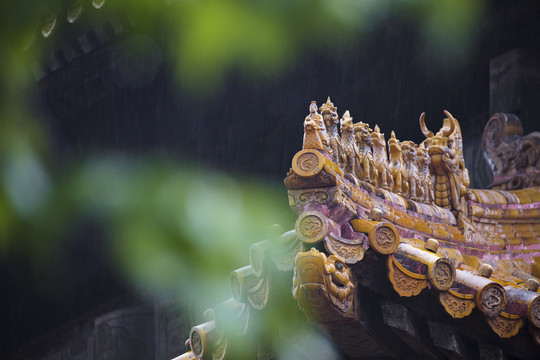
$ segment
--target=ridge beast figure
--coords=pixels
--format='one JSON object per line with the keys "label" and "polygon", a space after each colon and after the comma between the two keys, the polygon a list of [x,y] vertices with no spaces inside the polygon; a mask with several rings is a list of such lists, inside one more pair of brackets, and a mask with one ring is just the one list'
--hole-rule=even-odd
{"label": "ridge beast figure", "polygon": [[374,166],[373,155],[371,147],[370,133],[372,131],[367,123],[359,122],[354,125],[355,138],[358,149],[359,158],[358,160],[361,166],[360,170],[355,175],[360,179],[364,180],[369,183],[373,183],[374,179],[377,177],[376,170]]}
{"label": "ridge beast figure", "polygon": [[343,116],[341,120],[341,127],[342,139],[340,157],[340,163],[342,168],[346,171],[352,174],[357,174],[359,170],[359,151],[355,142],[354,135],[353,118],[350,116],[349,111],[346,111]]}
{"label": "ridge beast figure", "polygon": [[391,136],[388,142],[389,154],[389,167],[393,180],[393,186],[392,191],[397,194],[403,196],[408,193],[408,182],[406,173],[404,167],[404,163],[402,153],[402,149],[400,141],[396,139],[394,131],[391,131]]}
{"label": "ridge beast figure", "polygon": [[420,186],[419,173],[417,165],[416,144],[411,141],[403,141],[401,143],[403,154],[404,162],[404,166],[408,181],[408,192],[407,197],[415,201],[419,201],[420,190]]}
{"label": "ridge beast figure", "polygon": [[375,171],[374,173],[377,175],[373,180],[375,186],[379,186],[386,190],[392,190],[393,186],[393,179],[391,174],[389,168],[386,149],[386,144],[384,136],[384,133],[379,133],[381,132],[377,124],[374,130],[370,135],[370,140],[372,144],[373,154],[373,163]]}
{"label": "ridge beast figure", "polygon": [[341,139],[338,132],[338,128],[339,118],[337,113],[337,109],[328,96],[327,102],[319,108],[323,117],[329,139],[329,142],[332,158],[335,163],[338,163],[340,157],[341,151]]}
{"label": "ridge beast figure", "polygon": [[431,162],[431,160],[427,150],[422,142],[419,147],[416,149],[418,168],[420,176],[419,180],[420,184],[420,201],[425,203],[432,204],[434,203],[433,187],[432,178],[429,167]]}
{"label": "ridge beast figure", "polygon": [[426,137],[426,143],[429,154],[431,158],[431,163],[430,167],[434,176],[435,187],[434,196],[435,204],[441,207],[461,212],[462,208],[461,200],[469,184],[469,179],[468,172],[465,168],[461,146],[461,132],[457,125],[457,122],[449,112],[445,110],[444,113],[448,117],[444,119],[443,126],[435,135],[426,128],[425,121],[425,113],[421,114],[419,120],[420,126],[423,133]]}

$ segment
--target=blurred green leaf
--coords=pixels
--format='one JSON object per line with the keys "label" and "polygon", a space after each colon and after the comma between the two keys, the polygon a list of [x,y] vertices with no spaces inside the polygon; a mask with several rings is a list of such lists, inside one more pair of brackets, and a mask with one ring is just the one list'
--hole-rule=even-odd
{"label": "blurred green leaf", "polygon": [[[73,224],[85,218],[98,219],[105,229],[118,270],[135,286],[148,289],[154,294],[165,292],[189,292],[201,297],[219,297],[226,293],[227,277],[230,271],[248,263],[248,245],[272,236],[271,223],[282,223],[287,230],[295,222],[283,189],[210,171],[196,171],[188,166],[149,158],[123,157],[98,158],[94,156],[79,159],[76,164],[60,164],[50,158],[49,141],[38,116],[29,111],[26,89],[30,83],[32,65],[44,65],[46,54],[57,39],[71,29],[65,21],[68,2],[57,0],[21,0],[0,3],[0,103],[0,252],[7,254],[11,252],[25,253],[31,264],[53,256]],[[245,69],[247,73],[271,77],[280,74],[293,60],[314,49],[331,54],[334,48],[353,41],[389,16],[405,11],[419,23],[430,56],[454,54],[457,60],[470,47],[485,1],[449,0],[363,0],[210,0],[144,1],[107,0],[99,10],[86,1],[83,16],[89,24],[117,18],[128,18],[138,32],[165,44],[164,56],[170,59],[185,90],[194,94],[215,90],[234,69]],[[291,320],[296,307],[285,302],[275,311],[270,310],[262,323],[278,325]],[[46,40],[42,34],[43,25],[56,16],[57,28]],[[283,347],[281,358],[295,358],[294,349]],[[305,332],[297,335],[309,337],[315,343],[320,343],[316,335]],[[286,285],[282,298],[290,300],[290,285]]]}

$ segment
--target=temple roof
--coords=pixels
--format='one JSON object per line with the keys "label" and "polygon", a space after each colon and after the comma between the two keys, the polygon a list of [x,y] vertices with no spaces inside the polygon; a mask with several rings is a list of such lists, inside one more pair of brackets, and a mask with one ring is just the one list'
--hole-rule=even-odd
{"label": "temple roof", "polygon": [[[432,343],[442,342],[440,325],[452,334],[463,334],[480,348],[494,339],[485,332],[486,325],[500,339],[521,339],[504,346],[505,351],[521,358],[540,353],[540,297],[538,280],[540,259],[540,188],[497,190],[469,189],[468,169],[464,166],[460,127],[456,119],[446,110],[443,128],[435,134],[425,129],[424,114],[419,119],[426,139],[420,146],[409,141],[398,142],[393,133],[388,145],[390,157],[383,137],[370,135],[381,130],[363,123],[352,126],[350,115],[345,113],[341,122],[341,138],[336,130],[337,122],[328,120],[335,115],[329,98],[321,108],[322,116],[312,110],[305,120],[304,147],[293,157],[292,166],[284,182],[288,190],[289,205],[298,216],[295,229],[275,239],[255,244],[250,251],[250,265],[233,273],[231,286],[234,304],[248,304],[259,311],[265,308],[272,286],[270,271],[265,262],[272,263],[276,271],[293,273],[293,296],[307,318],[325,328],[333,342],[350,358],[369,356],[399,356],[393,349],[379,345],[383,334],[367,326],[366,293],[381,305],[383,315],[386,307],[404,306],[406,317],[427,319]],[[427,357],[468,357],[457,348],[452,348],[455,354],[432,352],[415,331],[394,323],[396,314],[384,319],[384,325],[393,329],[412,351]],[[208,331],[200,327],[193,329],[189,341],[192,351],[178,359],[206,358],[202,339]],[[236,317],[245,319],[243,306],[236,305]],[[225,335],[212,348],[221,350]],[[519,349],[523,340],[523,336],[528,338],[526,347]],[[365,342],[365,346],[355,347],[356,341]]]}

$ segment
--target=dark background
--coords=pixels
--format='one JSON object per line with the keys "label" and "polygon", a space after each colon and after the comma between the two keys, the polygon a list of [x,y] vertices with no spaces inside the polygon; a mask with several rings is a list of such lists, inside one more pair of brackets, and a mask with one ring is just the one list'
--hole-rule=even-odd
{"label": "dark background", "polygon": [[[400,140],[423,141],[418,124],[419,113],[426,111],[428,128],[436,132],[442,123],[444,109],[449,110],[460,122],[466,144],[477,144],[490,114],[490,60],[514,49],[540,50],[540,3],[536,1],[488,1],[486,14],[477,25],[477,41],[461,63],[455,63],[452,57],[439,56],[438,60],[426,61],[424,44],[416,24],[401,14],[390,15],[383,23],[357,39],[354,46],[338,43],[330,54],[323,47],[291,60],[287,70],[276,78],[249,75],[239,68],[230,73],[223,86],[204,96],[193,96],[175,81],[171,63],[162,49],[159,40],[136,34],[136,28],[124,24],[122,31],[108,21],[92,29],[81,23],[78,32],[67,34],[50,44],[50,57],[35,73],[35,82],[28,90],[37,112],[53,138],[54,156],[59,163],[73,161],[86,154],[150,154],[272,182],[280,182],[288,171],[292,157],[302,147],[303,123],[311,100],[316,100],[319,106],[329,95],[341,115],[348,109],[355,120],[378,125],[388,138],[392,129]],[[50,265],[48,273],[38,274],[15,256],[0,261],[0,285],[3,290],[0,306],[0,321],[4,324],[0,344],[0,356],[129,291],[129,287],[115,274],[105,247],[99,224],[89,219],[78,224],[64,249],[63,261]],[[540,129],[537,117],[525,112],[520,114],[526,133]]]}

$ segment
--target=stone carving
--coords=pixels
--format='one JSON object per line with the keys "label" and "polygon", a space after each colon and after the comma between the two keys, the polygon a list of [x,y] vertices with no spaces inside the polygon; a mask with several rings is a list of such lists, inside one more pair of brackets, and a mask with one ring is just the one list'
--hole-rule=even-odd
{"label": "stone carving", "polygon": [[445,258],[438,258],[432,266],[430,266],[429,277],[432,285],[438,290],[448,290],[453,284],[455,277],[455,269],[451,261]]}
{"label": "stone carving", "polygon": [[323,189],[319,189],[315,190],[290,190],[288,196],[292,198],[293,206],[299,205],[316,204],[328,204],[332,200],[330,195],[327,190]]}
{"label": "stone carving", "polygon": [[250,265],[253,270],[253,272],[257,278],[263,277],[266,271],[266,251],[268,247],[268,242],[259,242],[254,244],[250,246],[249,253],[249,259]]}
{"label": "stone carving", "polygon": [[353,200],[342,191],[338,189],[336,189],[336,190],[333,194],[333,202],[340,205],[344,208],[348,210],[351,215],[356,216],[357,212],[356,210],[356,206]]}
{"label": "stone carving", "polygon": [[492,310],[501,305],[502,301],[502,297],[498,289],[494,288],[489,288],[485,293],[482,299],[482,303],[485,309]]}
{"label": "stone carving", "polygon": [[320,107],[319,109],[321,112],[326,128],[327,134],[328,134],[330,147],[333,161],[337,164],[339,162],[341,150],[341,139],[338,132],[338,128],[339,118],[337,113],[337,109],[328,96],[327,102]]}
{"label": "stone carving", "polygon": [[336,180],[335,176],[322,171],[318,171],[318,166],[314,171],[315,175],[308,177],[307,178],[308,174],[313,174],[313,171],[306,173],[304,171],[304,175],[299,175],[296,171],[302,171],[295,162],[295,166],[289,170],[285,179],[284,178],[284,183],[287,188],[291,190],[296,189],[302,189],[308,187],[330,187],[336,185]]}
{"label": "stone carving", "polygon": [[396,282],[398,287],[403,290],[406,291],[413,291],[418,287],[417,285],[417,281],[408,277],[402,272],[398,270],[394,272],[393,277]]}
{"label": "stone carving", "polygon": [[434,176],[435,187],[434,196],[436,205],[449,209],[458,211],[462,211],[462,200],[469,185],[469,181],[468,172],[465,168],[462,151],[461,134],[457,121],[449,112],[445,110],[446,118],[444,119],[443,126],[438,133],[434,135],[425,125],[425,113],[421,114],[419,122],[423,133],[426,137],[426,143],[431,160],[431,169]]}
{"label": "stone carving", "polygon": [[380,132],[378,125],[376,125],[374,131],[370,135],[370,140],[372,145],[373,153],[373,157],[374,173],[376,176],[373,180],[373,184],[386,190],[393,190],[393,179],[389,169],[388,161],[387,157],[386,144],[384,134]]}
{"label": "stone carving", "polygon": [[320,213],[316,211],[307,211],[302,214],[296,221],[295,228],[298,239],[306,243],[312,244],[316,243],[320,241],[328,234],[329,230],[329,224],[330,220]]}
{"label": "stone carving", "polygon": [[402,148],[400,142],[396,139],[394,131],[392,131],[391,136],[388,142],[390,161],[389,167],[391,175],[393,179],[393,186],[392,190],[393,192],[403,196],[408,193],[408,187],[407,176],[405,171],[403,158],[402,155]]}
{"label": "stone carving", "polygon": [[[227,336],[233,333],[237,336],[244,336],[248,328],[250,317],[250,309],[263,310],[266,306],[271,292],[271,274],[268,270],[268,263],[271,259],[278,270],[283,271],[289,271],[293,269],[295,255],[302,250],[302,243],[297,240],[295,231],[291,230],[271,239],[256,243],[251,246],[249,252],[250,265],[234,270],[229,278],[229,286],[232,294],[232,298],[205,312],[206,322],[196,326],[191,329],[188,343],[189,351],[177,359],[203,359],[222,360],[226,356],[228,344]],[[216,325],[216,316],[222,324],[225,319],[230,322],[225,329]]]}
{"label": "stone carving", "polygon": [[285,233],[278,237],[276,244],[272,246],[271,251],[271,257],[277,269],[281,271],[291,271],[294,266],[294,261],[295,257],[298,252],[302,251],[303,246],[302,242],[298,240],[295,230],[290,231]]}
{"label": "stone carving", "polygon": [[374,239],[378,249],[389,249],[395,247],[396,241],[396,236],[394,231],[390,228],[386,226],[381,226],[375,230]]}
{"label": "stone carving", "polygon": [[533,325],[537,327],[537,328],[540,327],[540,298],[536,298],[532,303],[528,310],[528,317]]}
{"label": "stone carving", "polygon": [[[393,131],[388,142],[389,162],[387,158],[385,139],[378,126],[372,131],[366,123],[354,124],[348,110],[341,119],[342,139],[337,130],[338,113],[329,98],[318,113],[314,102],[305,121],[304,150],[297,153],[285,180],[291,206],[299,215],[295,229],[282,239],[279,252],[256,243],[250,250],[250,265],[236,270],[231,278],[232,300],[248,309],[264,309],[271,294],[271,281],[278,272],[294,269],[293,295],[307,316],[335,329],[357,324],[356,305],[355,274],[380,270],[381,259],[386,258],[389,280],[400,296],[414,296],[429,286],[449,314],[455,318],[466,317],[476,305],[500,337],[510,337],[518,332],[526,317],[529,321],[528,331],[540,343],[540,295],[528,283],[535,283],[530,258],[537,256],[540,230],[538,223],[540,195],[538,188],[515,191],[468,190],[470,180],[463,158],[461,132],[458,122],[447,112],[441,129],[435,134],[426,128],[424,113],[420,117],[420,126],[427,139],[419,146],[409,141],[399,143]],[[525,173],[533,179],[537,170],[540,134],[524,139],[522,130],[511,132],[517,125],[505,114],[495,118],[484,134],[492,143],[484,149],[496,158],[492,159],[494,168],[512,175],[516,184],[500,183],[508,188],[528,180],[514,176],[512,172]],[[181,358],[186,359],[205,350],[204,338],[214,330],[202,328],[191,337],[192,349]],[[213,359],[223,358],[227,342],[213,342],[207,353]],[[376,282],[382,278],[369,273],[361,278],[362,284],[378,291]],[[485,261],[493,262],[495,271],[484,272],[486,263],[475,272],[476,265]],[[419,202],[438,205],[432,206],[411,202],[381,189],[385,189]],[[347,265],[362,261],[365,254],[367,266],[355,266],[355,273]],[[320,242],[318,249],[302,252],[306,245]],[[269,272],[268,258],[275,264]],[[247,320],[242,323],[243,334],[247,328]]]}
{"label": "stone carving", "polygon": [[[435,134],[426,128],[424,112],[420,117],[420,126],[427,139],[419,146],[411,141],[398,142],[393,131],[388,142],[388,155],[384,136],[377,125],[373,131],[368,124],[361,122],[353,124],[353,119],[347,110],[343,115],[340,122],[342,137],[340,138],[337,127],[337,109],[329,98],[320,108],[322,115],[318,114],[314,101],[310,107],[310,114],[305,119],[304,149],[317,149],[328,153],[335,164],[345,172],[345,177],[355,184],[359,178],[377,187],[391,191],[415,201],[436,205],[459,212],[466,212],[465,197],[470,181],[468,171],[465,166],[463,155],[461,132],[458,122],[449,112],[445,111],[446,117],[440,130]],[[321,173],[323,163],[318,153],[305,153],[297,156],[294,163],[297,170],[309,177]],[[533,146],[529,143],[523,145],[530,153]],[[293,179],[288,176],[285,182],[293,186]]]}
{"label": "stone carving", "polygon": [[[274,264],[279,270],[284,271],[292,270],[295,255],[302,247],[301,242],[297,240],[296,232],[292,230],[275,238],[259,242],[252,245],[249,250],[249,255],[250,265],[234,270],[229,278],[229,286],[234,300],[239,303],[249,303],[254,309],[261,310],[265,307],[271,294],[270,283],[270,273],[267,269],[271,259]],[[315,215],[309,215],[319,219]]]}
{"label": "stone carving", "polygon": [[[298,191],[289,191],[289,196],[296,212],[300,214],[297,231],[304,245],[324,240],[326,253],[337,254],[346,262],[352,264],[375,252],[378,259],[386,256],[388,260],[388,278],[400,296],[414,296],[426,287],[436,291],[445,309],[455,318],[467,316],[476,305],[487,317],[497,317],[504,310],[524,318],[528,317],[533,326],[536,318],[540,323],[540,311],[527,302],[529,314],[525,314],[525,303],[516,304],[523,298],[530,299],[519,281],[515,285],[520,295],[507,295],[507,279],[495,274],[493,280],[476,274],[473,265],[484,256],[495,258],[512,255],[514,251],[535,251],[540,228],[528,221],[537,218],[538,189],[530,189],[520,192],[502,192],[468,189],[470,183],[469,174],[464,162],[461,130],[458,121],[448,112],[438,133],[427,130],[424,113],[420,116],[419,123],[426,140],[418,145],[411,141],[398,141],[393,131],[388,141],[388,155],[384,136],[376,124],[372,131],[369,124],[361,122],[354,124],[350,113],[346,111],[341,120],[341,140],[336,127],[337,111],[329,99],[320,109],[329,137],[335,138],[330,151],[320,149],[312,150],[311,160],[306,157],[306,166],[294,165],[301,153],[293,160],[293,170],[300,177]],[[535,140],[523,141],[517,149],[525,154],[514,164],[503,169],[529,169],[538,163],[534,149],[539,148]],[[313,180],[315,172],[332,176],[332,185]],[[425,246],[425,239],[431,237],[441,242],[441,249],[431,249]],[[518,266],[527,276],[531,276],[530,263],[521,256],[515,259],[528,264],[529,268]],[[314,210],[320,211],[322,218],[307,216]],[[377,219],[369,215],[376,209],[381,213]],[[329,196],[317,194],[324,186]],[[390,230],[393,225],[400,233]],[[305,291],[319,291],[313,287]],[[405,201],[401,196],[415,201]],[[497,269],[509,275],[515,274]],[[501,259],[494,261],[500,266]]]}
{"label": "stone carving", "polygon": [[519,154],[515,161],[515,166],[516,170],[521,171],[526,171],[529,167],[534,169],[538,168],[540,155],[540,133],[536,132],[523,137],[519,142],[516,147],[516,154]]}
{"label": "stone carving", "polygon": [[367,234],[368,236],[369,244],[371,248],[380,254],[387,255],[394,253],[398,247],[401,240],[400,236],[393,224],[385,222],[360,219],[353,219],[350,223],[355,231]]}
{"label": "stone carving", "polygon": [[513,336],[517,334],[523,325],[523,320],[518,316],[510,316],[502,312],[500,315],[493,317],[487,319],[488,323],[495,333],[496,333],[502,338],[508,338]]}
{"label": "stone carving", "polygon": [[480,290],[477,296],[476,303],[480,310],[489,316],[494,316],[499,314],[506,307],[507,301],[507,296],[505,290],[500,285],[495,283],[491,283],[491,284]]}
{"label": "stone carving", "polygon": [[419,201],[426,203],[433,204],[434,202],[434,192],[431,173],[429,168],[431,161],[429,154],[423,143],[416,149],[417,160],[418,164],[417,163],[419,174],[419,184],[420,192]]}
{"label": "stone carving", "polygon": [[399,295],[408,297],[418,295],[423,289],[427,287],[427,280],[425,276],[411,273],[406,270],[397,262],[393,256],[389,256],[387,262],[389,275],[389,278],[394,288]]}
{"label": "stone carving", "polygon": [[502,301],[502,297],[500,293],[494,288],[489,288],[485,293],[483,298],[482,299],[482,303],[485,308],[489,310],[492,310],[501,305]]}
{"label": "stone carving", "polygon": [[294,158],[293,157],[292,169],[296,174],[305,177],[314,177],[321,174],[327,160],[321,152],[317,150],[309,149],[304,149],[296,154]]}
{"label": "stone carving", "polygon": [[323,224],[322,220],[318,217],[314,215],[305,216],[299,224],[300,233],[307,238],[312,238],[321,232],[323,228]]}
{"label": "stone carving", "polygon": [[223,341],[219,343],[219,344],[214,351],[212,355],[212,360],[223,360],[225,357],[228,345],[228,343],[227,339],[224,339]]}
{"label": "stone carving", "polygon": [[199,354],[203,352],[203,342],[201,337],[199,333],[195,333],[191,338],[191,346],[193,350],[196,354]]}
{"label": "stone carving", "polygon": [[233,271],[229,279],[229,288],[231,293],[234,300],[238,302],[247,302],[247,297],[248,291],[256,285],[257,285],[259,281],[259,277],[255,274],[252,266],[249,265]]}
{"label": "stone carving", "polygon": [[328,251],[332,253],[340,256],[346,263],[353,264],[363,259],[365,251],[363,244],[348,244],[335,239],[334,237],[329,237],[329,239],[325,244]]}
{"label": "stone carving", "polygon": [[493,182],[489,187],[493,189],[511,190],[540,185],[540,133],[536,131],[523,137],[523,128],[519,119],[516,115],[501,113],[497,113],[488,121],[483,134],[482,142],[484,157],[488,163],[493,173]]}
{"label": "stone carving", "polygon": [[419,173],[417,163],[416,146],[417,145],[410,141],[403,141],[401,144],[404,161],[404,165],[405,171],[407,175],[408,185],[408,192],[407,197],[415,201],[419,201],[420,190],[420,186]]}
{"label": "stone carving", "polygon": [[341,120],[342,146],[341,148],[342,150],[340,154],[341,158],[340,163],[342,168],[347,172],[354,175],[358,174],[359,168],[359,151],[355,142],[354,135],[354,127],[352,122],[353,118],[350,116],[349,111],[346,111],[343,116]]}
{"label": "stone carving", "polygon": [[436,254],[438,250],[438,243],[435,239],[430,239],[424,244],[425,249],[420,249],[403,241],[400,245],[393,256],[393,262],[388,263],[389,266],[394,266],[409,278],[423,280],[427,278],[434,289],[441,291],[449,290],[452,286],[456,277],[456,270],[451,260],[440,256]]}
{"label": "stone carving", "polygon": [[257,284],[253,287],[247,291],[247,297],[248,301],[253,308],[259,310],[263,310],[267,303],[270,293],[269,281],[267,275],[266,277],[261,278]]}
{"label": "stone carving", "polygon": [[352,281],[352,273],[350,269],[340,257],[335,255],[327,256],[313,248],[310,251],[298,253],[295,261],[295,265],[293,283],[293,296],[298,302],[300,307],[306,314],[309,318],[317,318],[324,321],[330,321],[337,320],[334,313],[337,311],[347,317],[354,318],[355,314],[355,310],[354,305],[355,287]]}
{"label": "stone carving", "polygon": [[374,166],[373,155],[371,145],[371,140],[370,136],[371,130],[367,123],[360,122],[355,124],[354,123],[355,140],[358,147],[358,160],[361,166],[360,167],[355,175],[360,179],[364,180],[369,183],[372,183],[377,176],[376,171]]}
{"label": "stone carving", "polygon": [[354,234],[354,238],[345,238],[335,234],[329,233],[324,240],[325,249],[331,254],[337,255],[347,264],[354,264],[363,259],[365,251],[367,250],[365,245],[368,240],[367,236],[364,234]]}
{"label": "stone carving", "polygon": [[427,283],[423,281],[409,277],[402,272],[402,271],[398,269],[394,269],[392,279],[398,289],[399,287],[400,296],[402,292],[411,294],[408,296],[417,295],[424,288],[423,284]]}
{"label": "stone carving", "polygon": [[452,278],[451,273],[451,268],[447,264],[443,264],[445,265],[439,266],[435,269],[433,278],[434,278],[436,282],[442,285],[446,284],[451,283]]}
{"label": "stone carving", "polygon": [[[463,144],[460,126],[458,120],[453,117],[453,121],[455,124],[455,131],[450,135],[451,144],[455,149],[456,154],[457,168],[457,172],[453,175],[455,175],[458,191],[459,200],[461,208],[459,210],[463,213],[467,213],[466,206],[466,196],[470,183],[470,179],[469,172],[465,165],[464,155],[463,150]],[[449,112],[445,111],[450,118],[452,116]]]}
{"label": "stone carving", "polygon": [[303,149],[317,149],[325,151],[330,154],[332,154],[329,144],[329,140],[323,118],[317,111],[317,106],[315,101],[312,102],[309,108],[310,114],[305,118],[304,125],[304,134]]}
{"label": "stone carving", "polygon": [[301,155],[298,159],[297,163],[299,168],[304,171],[307,172],[311,171],[319,165],[319,162],[317,156],[312,153],[306,153]]}
{"label": "stone carving", "polygon": [[226,338],[220,330],[216,328],[215,320],[213,319],[205,323],[196,326],[191,329],[189,337],[189,346],[197,359],[205,359],[220,360],[224,358],[228,342]]}
{"label": "stone carving", "polygon": [[463,220],[463,225],[465,238],[468,244],[474,245],[482,244],[483,240],[482,237],[479,232],[469,219],[461,217],[462,222]]}
{"label": "stone carving", "polygon": [[[378,126],[372,131],[368,124],[361,122],[354,124],[348,110],[343,115],[340,122],[342,137],[339,137],[337,126],[337,109],[329,98],[320,108],[322,115],[318,114],[314,101],[310,107],[310,115],[305,119],[304,149],[317,149],[327,152],[335,163],[346,173],[350,181],[355,182],[354,178],[359,179],[419,202],[438,205],[451,210],[465,212],[464,198],[470,183],[469,175],[464,163],[461,132],[457,121],[447,110],[442,129],[435,134],[426,128],[424,112],[420,117],[420,126],[427,139],[419,146],[411,141],[398,142],[393,131],[388,142],[389,159],[387,152],[385,139]],[[306,174],[322,172],[322,163],[319,154],[307,153],[295,158],[296,169]],[[289,176],[286,182],[291,183]]]}
{"label": "stone carving", "polygon": [[470,315],[475,306],[474,300],[472,295],[464,295],[456,293],[451,290],[447,291],[439,293],[439,299],[441,303],[444,307],[447,312],[454,318],[462,318]]}

